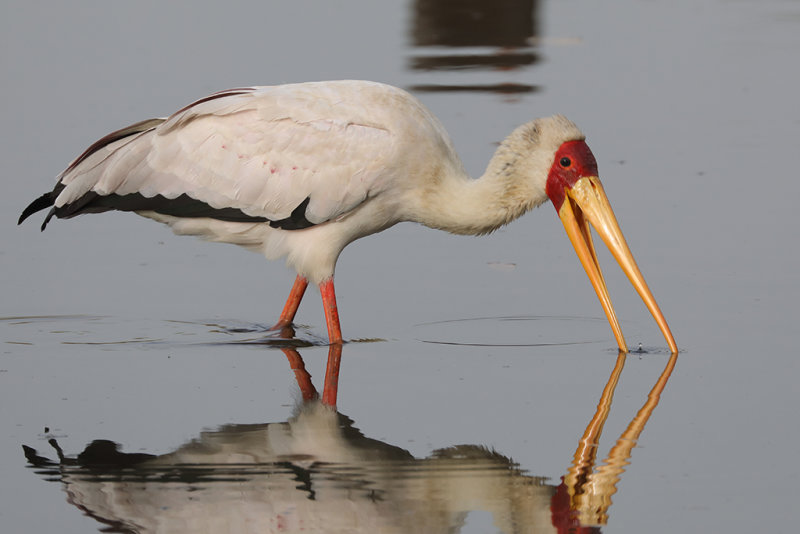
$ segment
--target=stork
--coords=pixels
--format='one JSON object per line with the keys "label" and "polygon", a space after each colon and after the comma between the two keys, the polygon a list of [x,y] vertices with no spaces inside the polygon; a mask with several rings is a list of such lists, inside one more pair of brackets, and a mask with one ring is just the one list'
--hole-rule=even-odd
{"label": "stork", "polygon": [[577,125],[560,115],[533,120],[518,127],[499,146],[482,176],[475,180],[467,174],[443,125],[419,100],[399,88],[369,81],[329,81],[231,89],[202,98],[165,118],[145,120],[109,134],[91,145],[60,174],[54,189],[33,201],[21,214],[19,224],[36,211],[49,208],[41,230],[53,219],[114,210],[130,211],[170,226],[176,234],[200,236],[206,240],[236,244],[262,253],[269,259],[283,258],[298,275],[275,327],[291,325],[309,281],[320,287],[330,344],[343,343],[333,282],[337,258],[349,243],[407,220],[456,234],[482,235],[494,231],[550,199],[601,302],[621,351],[628,350],[594,251],[589,223],[594,227],[648,307],[674,354],[678,349],[666,321],[633,258],[599,180],[596,161]]}

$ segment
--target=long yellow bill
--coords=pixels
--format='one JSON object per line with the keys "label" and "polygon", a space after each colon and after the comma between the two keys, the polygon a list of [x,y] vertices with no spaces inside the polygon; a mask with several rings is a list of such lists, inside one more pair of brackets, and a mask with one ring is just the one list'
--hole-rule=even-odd
{"label": "long yellow bill", "polygon": [[594,250],[589,225],[590,222],[609,249],[653,316],[666,340],[672,353],[677,353],[678,349],[669,327],[642,275],[630,251],[614,215],[599,178],[595,176],[579,178],[571,188],[565,189],[566,197],[558,213],[570,240],[596,292],[614,333],[620,350],[628,353],[628,349],[612,305],[604,279]]}

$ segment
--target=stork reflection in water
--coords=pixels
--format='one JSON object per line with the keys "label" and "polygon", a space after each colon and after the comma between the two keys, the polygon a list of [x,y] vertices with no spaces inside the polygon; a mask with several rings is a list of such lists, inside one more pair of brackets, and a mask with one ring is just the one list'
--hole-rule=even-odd
{"label": "stork reflection in water", "polygon": [[[596,467],[597,447],[626,358],[621,352],[562,483],[554,485],[542,477],[532,476],[509,458],[480,445],[460,445],[435,450],[426,458],[416,458],[401,447],[366,437],[349,418],[320,402],[298,350],[284,348],[304,398],[288,422],[226,426],[201,433],[199,437],[167,454],[123,453],[113,441],[97,440],[75,458],[66,457],[53,439],[60,461],[51,461],[25,446],[26,458],[46,479],[61,482],[71,502],[88,515],[123,532],[234,532],[416,532],[449,533],[458,531],[469,511],[482,510],[492,513],[495,526],[502,532],[568,532],[580,526],[592,531],[608,522],[608,511],[635,444],[658,403],[678,356],[673,353],[643,406],[612,448],[607,458]],[[339,344],[329,350],[342,350]]]}

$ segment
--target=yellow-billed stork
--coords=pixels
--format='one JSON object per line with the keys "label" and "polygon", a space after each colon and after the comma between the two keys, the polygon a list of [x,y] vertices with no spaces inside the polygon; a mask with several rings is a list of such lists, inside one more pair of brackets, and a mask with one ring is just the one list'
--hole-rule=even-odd
{"label": "yellow-billed stork", "polygon": [[577,126],[561,115],[533,120],[515,129],[500,145],[482,177],[474,180],[466,173],[446,131],[437,118],[414,97],[397,87],[366,81],[329,81],[264,87],[237,88],[212,94],[187,106],[167,118],[149,119],[112,133],[95,142],[61,173],[54,189],[33,201],[20,216],[20,223],[34,212],[51,207],[41,228],[53,217],[64,218],[112,210],[131,211],[169,225],[175,233],[201,236],[208,240],[237,244],[260,252],[270,259],[283,257],[298,276],[276,326],[290,325],[309,281],[320,286],[330,343],[342,343],[333,279],[338,255],[351,241],[386,229],[405,220],[457,234],[487,234],[521,216],[550,198],[601,301],[621,351],[627,348],[594,252],[588,223],[594,226],[650,310],[673,352],[678,352],[676,343],[625,242],[598,177],[596,161]]}

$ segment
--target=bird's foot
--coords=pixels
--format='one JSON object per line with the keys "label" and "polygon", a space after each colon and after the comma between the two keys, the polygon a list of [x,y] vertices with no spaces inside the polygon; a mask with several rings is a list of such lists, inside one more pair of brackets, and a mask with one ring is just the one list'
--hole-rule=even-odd
{"label": "bird's foot", "polygon": [[280,337],[284,339],[294,339],[296,334],[293,324],[289,322],[280,321],[267,330],[273,332],[278,332]]}

